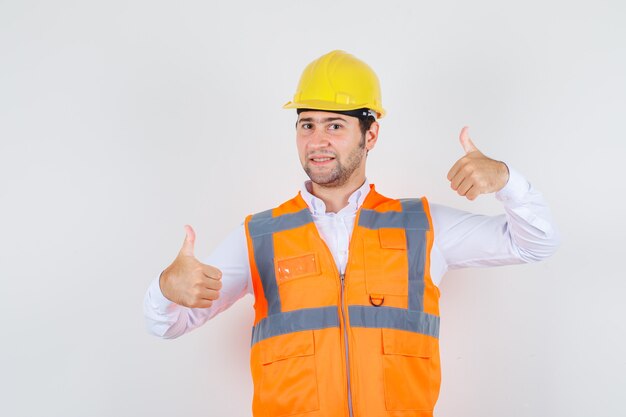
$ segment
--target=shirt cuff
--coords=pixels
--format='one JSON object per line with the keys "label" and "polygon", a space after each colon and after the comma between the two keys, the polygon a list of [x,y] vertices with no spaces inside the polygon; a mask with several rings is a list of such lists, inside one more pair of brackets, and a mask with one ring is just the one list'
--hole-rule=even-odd
{"label": "shirt cuff", "polygon": [[509,202],[513,203],[522,201],[527,193],[530,189],[530,183],[518,172],[509,166],[507,165],[509,172],[509,179],[506,185],[494,195],[498,200],[506,203]]}
{"label": "shirt cuff", "polygon": [[149,302],[152,308],[160,313],[165,314],[176,308],[177,305],[165,297],[162,292],[160,288],[160,274],[150,285],[148,291]]}

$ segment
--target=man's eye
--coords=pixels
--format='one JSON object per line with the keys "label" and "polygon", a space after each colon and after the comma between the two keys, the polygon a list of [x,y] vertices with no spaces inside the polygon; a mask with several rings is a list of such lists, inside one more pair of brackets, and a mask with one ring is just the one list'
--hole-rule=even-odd
{"label": "man's eye", "polygon": [[313,126],[309,123],[305,123],[300,126],[304,129],[309,129]]}
{"label": "man's eye", "polygon": [[332,124],[328,127],[332,130],[336,130],[341,128],[341,125],[339,124]]}

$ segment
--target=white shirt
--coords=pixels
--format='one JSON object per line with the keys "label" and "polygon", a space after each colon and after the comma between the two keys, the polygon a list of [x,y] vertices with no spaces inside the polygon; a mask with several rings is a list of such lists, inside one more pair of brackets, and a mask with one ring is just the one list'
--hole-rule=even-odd
{"label": "white shirt", "polygon": [[[517,172],[509,167],[510,175],[507,185],[495,194],[496,198],[503,203],[505,213],[497,216],[478,215],[436,204],[430,204],[434,233],[434,240],[431,255],[430,274],[434,284],[438,286],[446,270],[466,267],[478,267],[504,265],[537,261],[547,258],[555,251],[559,243],[558,233],[552,221],[549,209],[541,194],[532,188],[530,183]],[[148,329],[152,334],[165,338],[174,338],[193,330],[230,306],[244,295],[253,293],[244,225],[240,224],[206,259],[200,262],[219,268],[222,273],[222,286],[219,299],[215,300],[210,308],[190,308],[178,305],[165,298],[160,289],[158,276],[150,285],[144,298],[144,312]],[[368,180],[349,197],[348,205],[336,213],[327,213],[324,202],[310,193],[310,181],[305,182],[300,193],[309,207],[316,226],[331,252],[339,270],[344,272],[347,263],[349,242],[357,212],[370,190]]]}

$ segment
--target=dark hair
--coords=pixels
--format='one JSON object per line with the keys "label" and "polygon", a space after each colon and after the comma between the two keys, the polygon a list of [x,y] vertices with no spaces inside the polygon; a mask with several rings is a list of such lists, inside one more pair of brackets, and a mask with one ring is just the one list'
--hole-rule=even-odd
{"label": "dark hair", "polygon": [[364,118],[359,118],[359,124],[362,136],[366,134],[365,133],[369,130],[371,126],[376,120],[374,117],[370,115]]}

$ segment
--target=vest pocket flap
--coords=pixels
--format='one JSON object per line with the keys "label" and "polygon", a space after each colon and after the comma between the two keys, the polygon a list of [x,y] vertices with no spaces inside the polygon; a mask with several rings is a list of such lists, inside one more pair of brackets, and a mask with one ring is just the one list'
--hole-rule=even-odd
{"label": "vest pocket flap", "polygon": [[434,345],[436,343],[436,339],[430,336],[412,332],[392,329],[382,328],[383,350],[384,354],[400,355],[427,358],[433,357]]}
{"label": "vest pocket flap", "polygon": [[315,351],[314,346],[314,336],[312,330],[306,330],[287,334],[271,337],[261,342],[260,351],[260,358],[263,365],[293,357],[307,356],[314,355]]}
{"label": "vest pocket flap", "polygon": [[401,228],[379,228],[379,234],[380,244],[381,248],[392,249],[397,249],[406,250],[407,248],[405,230]]}

